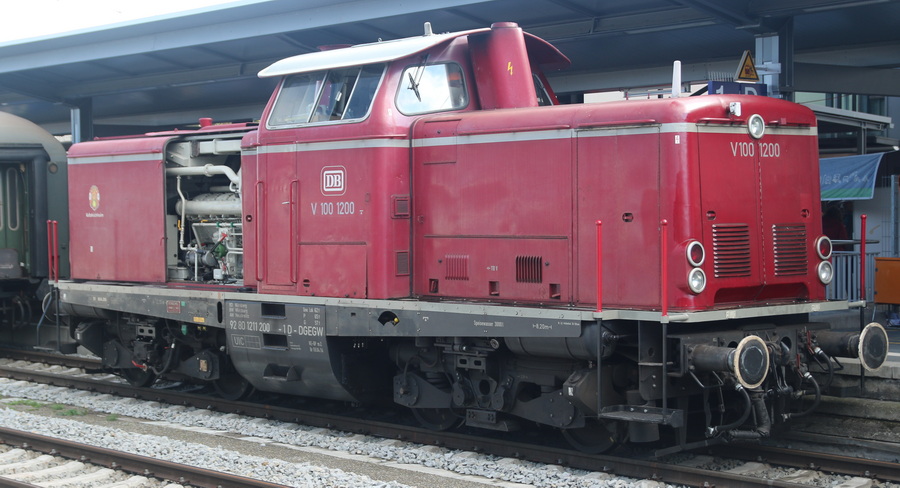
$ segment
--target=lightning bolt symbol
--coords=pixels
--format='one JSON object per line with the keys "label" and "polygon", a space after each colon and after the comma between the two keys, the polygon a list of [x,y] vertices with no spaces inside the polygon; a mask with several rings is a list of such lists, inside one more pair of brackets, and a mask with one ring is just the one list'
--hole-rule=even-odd
{"label": "lightning bolt symbol", "polygon": [[508,66],[507,68],[511,76],[512,74],[513,76],[513,66],[511,62],[512,61],[508,62]]}

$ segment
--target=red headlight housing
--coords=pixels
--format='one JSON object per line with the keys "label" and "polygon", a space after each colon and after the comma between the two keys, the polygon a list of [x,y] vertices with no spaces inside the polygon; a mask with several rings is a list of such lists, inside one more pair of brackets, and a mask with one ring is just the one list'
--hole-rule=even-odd
{"label": "red headlight housing", "polygon": [[830,258],[832,254],[833,246],[831,240],[826,236],[822,236],[817,239],[816,244],[816,251],[818,255],[821,259],[826,260]]}
{"label": "red headlight housing", "polygon": [[688,262],[694,267],[698,267],[702,265],[705,259],[705,250],[702,245],[699,241],[691,241],[686,248],[686,254]]}

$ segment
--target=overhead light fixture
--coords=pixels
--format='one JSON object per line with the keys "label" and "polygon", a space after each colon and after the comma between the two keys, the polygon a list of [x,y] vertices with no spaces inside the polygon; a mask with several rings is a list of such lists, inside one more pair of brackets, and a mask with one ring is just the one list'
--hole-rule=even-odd
{"label": "overhead light fixture", "polygon": [[805,8],[801,11],[808,13],[826,11],[861,6],[875,4],[885,3],[890,0],[861,0],[859,1],[854,1],[822,6]]}
{"label": "overhead light fixture", "polygon": [[630,29],[623,31],[627,34],[638,34],[649,33],[672,30],[715,25],[715,21],[696,21],[698,22],[682,23],[664,25],[652,27],[634,29]]}

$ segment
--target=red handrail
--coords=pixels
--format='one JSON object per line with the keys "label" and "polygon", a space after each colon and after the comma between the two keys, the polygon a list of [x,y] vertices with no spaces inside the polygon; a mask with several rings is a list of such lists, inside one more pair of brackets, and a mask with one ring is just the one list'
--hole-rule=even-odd
{"label": "red handrail", "polygon": [[48,245],[48,279],[51,281],[59,281],[59,252],[58,229],[58,221],[48,220],[47,223]]}
{"label": "red handrail", "polygon": [[599,220],[596,221],[597,237],[597,278],[596,276],[597,284],[597,307],[596,311],[599,313],[602,312],[602,229],[601,231],[602,222]]}
{"label": "red handrail", "polygon": [[661,232],[661,293],[662,308],[661,313],[662,317],[668,317],[668,253],[666,252],[667,234],[667,227],[668,223],[666,219],[660,220]]}

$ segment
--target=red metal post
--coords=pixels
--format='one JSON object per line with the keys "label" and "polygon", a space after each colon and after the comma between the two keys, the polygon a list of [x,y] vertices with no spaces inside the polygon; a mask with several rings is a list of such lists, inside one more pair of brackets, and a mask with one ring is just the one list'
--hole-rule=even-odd
{"label": "red metal post", "polygon": [[860,244],[860,300],[865,301],[867,297],[866,288],[866,278],[865,274],[866,264],[866,234],[867,232],[866,227],[867,215],[862,213],[861,217]]}
{"label": "red metal post", "polygon": [[58,282],[60,278],[60,258],[59,249],[58,226],[58,221],[53,220],[53,242],[54,264],[54,276],[56,281]]}
{"label": "red metal post", "polygon": [[598,220],[596,221],[597,237],[597,305],[596,312],[602,312],[602,229],[601,231],[602,222]]}
{"label": "red metal post", "polygon": [[661,274],[661,312],[663,317],[667,317],[668,313],[668,255],[666,250],[667,236],[667,220],[663,218],[660,222],[661,230],[661,240],[660,244]]}
{"label": "red metal post", "polygon": [[49,278],[52,282],[53,278],[53,261],[52,238],[52,225],[50,220],[48,220],[47,223],[48,250],[48,270]]}
{"label": "red metal post", "polygon": [[53,221],[49,220],[47,222],[48,252],[48,277],[50,281],[55,281],[58,279],[55,274],[56,268],[56,254],[54,246],[54,228]]}

